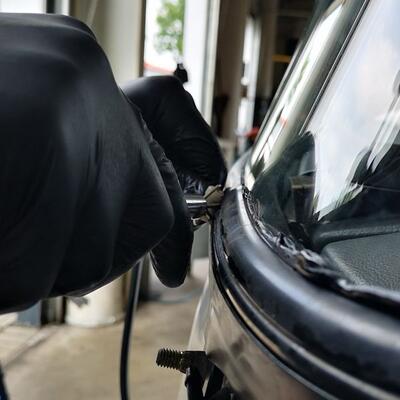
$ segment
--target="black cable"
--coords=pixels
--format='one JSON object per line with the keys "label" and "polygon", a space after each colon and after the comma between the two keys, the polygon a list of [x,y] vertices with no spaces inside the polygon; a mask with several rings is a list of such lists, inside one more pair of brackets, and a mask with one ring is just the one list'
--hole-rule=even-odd
{"label": "black cable", "polygon": [[128,378],[129,370],[128,365],[129,367],[130,340],[135,314],[137,307],[139,295],[142,271],[143,269],[143,261],[140,261],[138,265],[134,267],[131,272],[131,280],[126,312],[125,316],[123,332],[121,348],[120,363],[120,386],[121,400],[129,400],[129,382]]}
{"label": "black cable", "polygon": [[8,396],[6,388],[4,381],[3,373],[0,365],[0,400],[8,400]]}

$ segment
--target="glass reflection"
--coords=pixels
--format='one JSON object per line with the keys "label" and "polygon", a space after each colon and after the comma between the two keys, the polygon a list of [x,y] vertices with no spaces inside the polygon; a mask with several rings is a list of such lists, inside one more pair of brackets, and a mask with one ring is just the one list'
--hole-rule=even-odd
{"label": "glass reflection", "polygon": [[278,140],[282,132],[291,116],[293,109],[299,101],[299,97],[303,95],[305,90],[308,85],[321,54],[324,50],[331,35],[336,22],[342,10],[343,1],[337,1],[325,15],[312,34],[309,41],[305,47],[300,61],[294,68],[291,76],[272,113],[267,120],[266,125],[262,127],[263,135],[260,136],[251,157],[251,163],[254,167],[262,161],[263,167],[275,161],[274,155],[279,153],[278,149],[273,147],[282,147],[287,140],[286,136],[284,141]]}
{"label": "glass reflection", "polygon": [[[400,12],[400,2],[396,0],[386,0],[381,2],[371,2],[340,60],[319,101],[323,84],[360,10],[362,2],[337,1],[332,5],[311,37],[291,75],[281,97],[266,122],[246,168],[245,182],[260,203],[265,221],[283,231],[290,231],[289,225],[294,223],[309,224],[344,219],[379,211],[383,216],[395,212],[400,190],[400,85],[400,40],[397,18]],[[305,126],[305,121],[316,103],[315,109],[309,122]]]}
{"label": "glass reflection", "polygon": [[400,10],[400,4],[395,0],[389,0],[384,2],[375,2],[370,8],[354,39],[346,50],[346,54],[327,90],[308,128],[315,138],[315,156],[316,170],[315,177],[314,210],[320,219],[351,200],[363,192],[363,188],[380,188],[384,190],[397,190],[399,185],[393,186],[383,174],[393,172],[399,140],[399,120],[400,103],[399,99],[400,39],[398,32],[398,19],[396,15]]}

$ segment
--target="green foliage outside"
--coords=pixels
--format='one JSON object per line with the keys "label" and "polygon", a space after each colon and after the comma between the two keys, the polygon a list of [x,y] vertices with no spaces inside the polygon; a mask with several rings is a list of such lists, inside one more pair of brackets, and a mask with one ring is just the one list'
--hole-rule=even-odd
{"label": "green foliage outside", "polygon": [[156,20],[159,28],[155,38],[155,48],[159,53],[168,52],[172,52],[177,59],[183,55],[183,34],[184,18],[185,0],[163,0]]}

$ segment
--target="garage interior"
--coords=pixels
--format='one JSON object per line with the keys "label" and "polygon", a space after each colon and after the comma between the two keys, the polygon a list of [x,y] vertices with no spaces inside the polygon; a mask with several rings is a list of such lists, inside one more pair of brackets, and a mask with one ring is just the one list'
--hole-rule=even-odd
{"label": "garage interior", "polygon": [[[188,73],[189,81],[184,85],[192,95],[198,108],[219,139],[228,165],[251,145],[279,85],[314,12],[327,4],[328,0],[184,0],[183,51],[180,59]],[[61,298],[48,300],[20,313],[0,315],[0,361],[4,369],[7,386],[12,400],[81,399],[119,399],[118,375],[123,316],[128,293],[129,277],[125,276],[80,300]],[[180,289],[166,289],[160,284],[146,261],[142,281],[140,302],[134,326],[130,364],[130,378],[132,399],[176,399],[184,376],[176,372],[156,367],[155,360],[158,349],[165,347],[180,349],[186,348],[196,307],[208,269],[208,228],[204,227],[196,232],[191,273],[187,281]],[[146,47],[153,37],[147,34],[147,25],[156,23],[148,18],[155,13],[150,7],[160,7],[167,1],[135,0],[0,0],[0,12],[37,12],[60,13],[82,20],[92,29],[108,57],[118,85],[141,76],[174,72],[161,65],[152,65],[146,58]]]}

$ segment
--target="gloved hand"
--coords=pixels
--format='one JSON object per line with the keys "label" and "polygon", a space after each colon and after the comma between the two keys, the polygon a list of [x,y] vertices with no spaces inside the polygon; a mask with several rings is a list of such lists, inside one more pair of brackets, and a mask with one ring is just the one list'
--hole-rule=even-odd
{"label": "gloved hand", "polygon": [[210,128],[197,109],[191,96],[184,88],[179,80],[172,76],[159,76],[136,79],[122,88],[127,96],[140,110],[147,124],[155,139],[163,148],[167,157],[171,160],[176,170],[183,190],[187,193],[204,194],[207,187],[211,185],[224,184],[226,177],[226,169],[222,155],[215,136],[211,132]]}
{"label": "gloved hand", "polygon": [[[175,172],[160,147],[153,139],[139,113],[129,102],[117,86],[106,58],[91,32],[84,24],[67,17],[50,15],[0,14],[0,90],[2,97],[0,108],[0,313],[25,308],[43,298],[63,294],[84,294],[109,282],[133,266],[144,254],[153,249],[156,255],[158,274],[165,283],[174,286],[183,281],[189,259],[192,233],[189,218]],[[175,148],[193,152],[194,165],[183,162],[178,165],[207,182],[207,167],[201,166],[202,143],[211,143],[209,138],[181,129],[179,135],[187,131],[189,136],[176,138],[172,124],[165,131],[171,133],[172,147],[167,137],[159,141],[172,156]],[[186,109],[182,126],[187,126],[192,112],[195,120],[204,125],[193,107]],[[160,109],[162,119],[146,114],[148,122],[157,121],[157,129],[169,122]],[[171,255],[175,256],[175,265],[161,262]],[[165,115],[172,112],[166,103]],[[214,140],[214,153],[220,155]],[[176,162],[182,157],[178,150]]]}
{"label": "gloved hand", "polygon": [[[174,223],[169,232],[159,244],[153,248],[150,252],[153,267],[160,281],[167,286],[171,287],[175,287],[180,285],[184,282],[190,262],[191,252],[193,240],[193,231],[190,217],[177,176],[171,163],[166,157],[162,148],[154,139],[143,120],[142,121],[144,134],[152,155],[157,165],[170,200],[174,217]],[[130,102],[133,111],[140,117],[140,111]]]}
{"label": "gloved hand", "polygon": [[126,95],[140,110],[155,139],[148,133],[148,141],[165,182],[169,182],[167,187],[175,215],[182,216],[175,219],[175,224],[167,236],[150,253],[156,273],[162,282],[168,286],[176,286],[182,283],[186,274],[186,270],[183,266],[189,266],[193,235],[188,233],[187,225],[188,221],[184,216],[181,202],[182,194],[173,182],[176,175],[170,170],[170,164],[162,161],[164,154],[160,149],[159,143],[165,150],[166,155],[172,162],[178,175],[182,189],[186,193],[203,194],[209,185],[224,184],[226,177],[226,168],[217,142],[209,127],[198,111],[190,94],[185,91],[180,81],[172,76],[159,76],[137,79],[124,86],[123,90]]}

